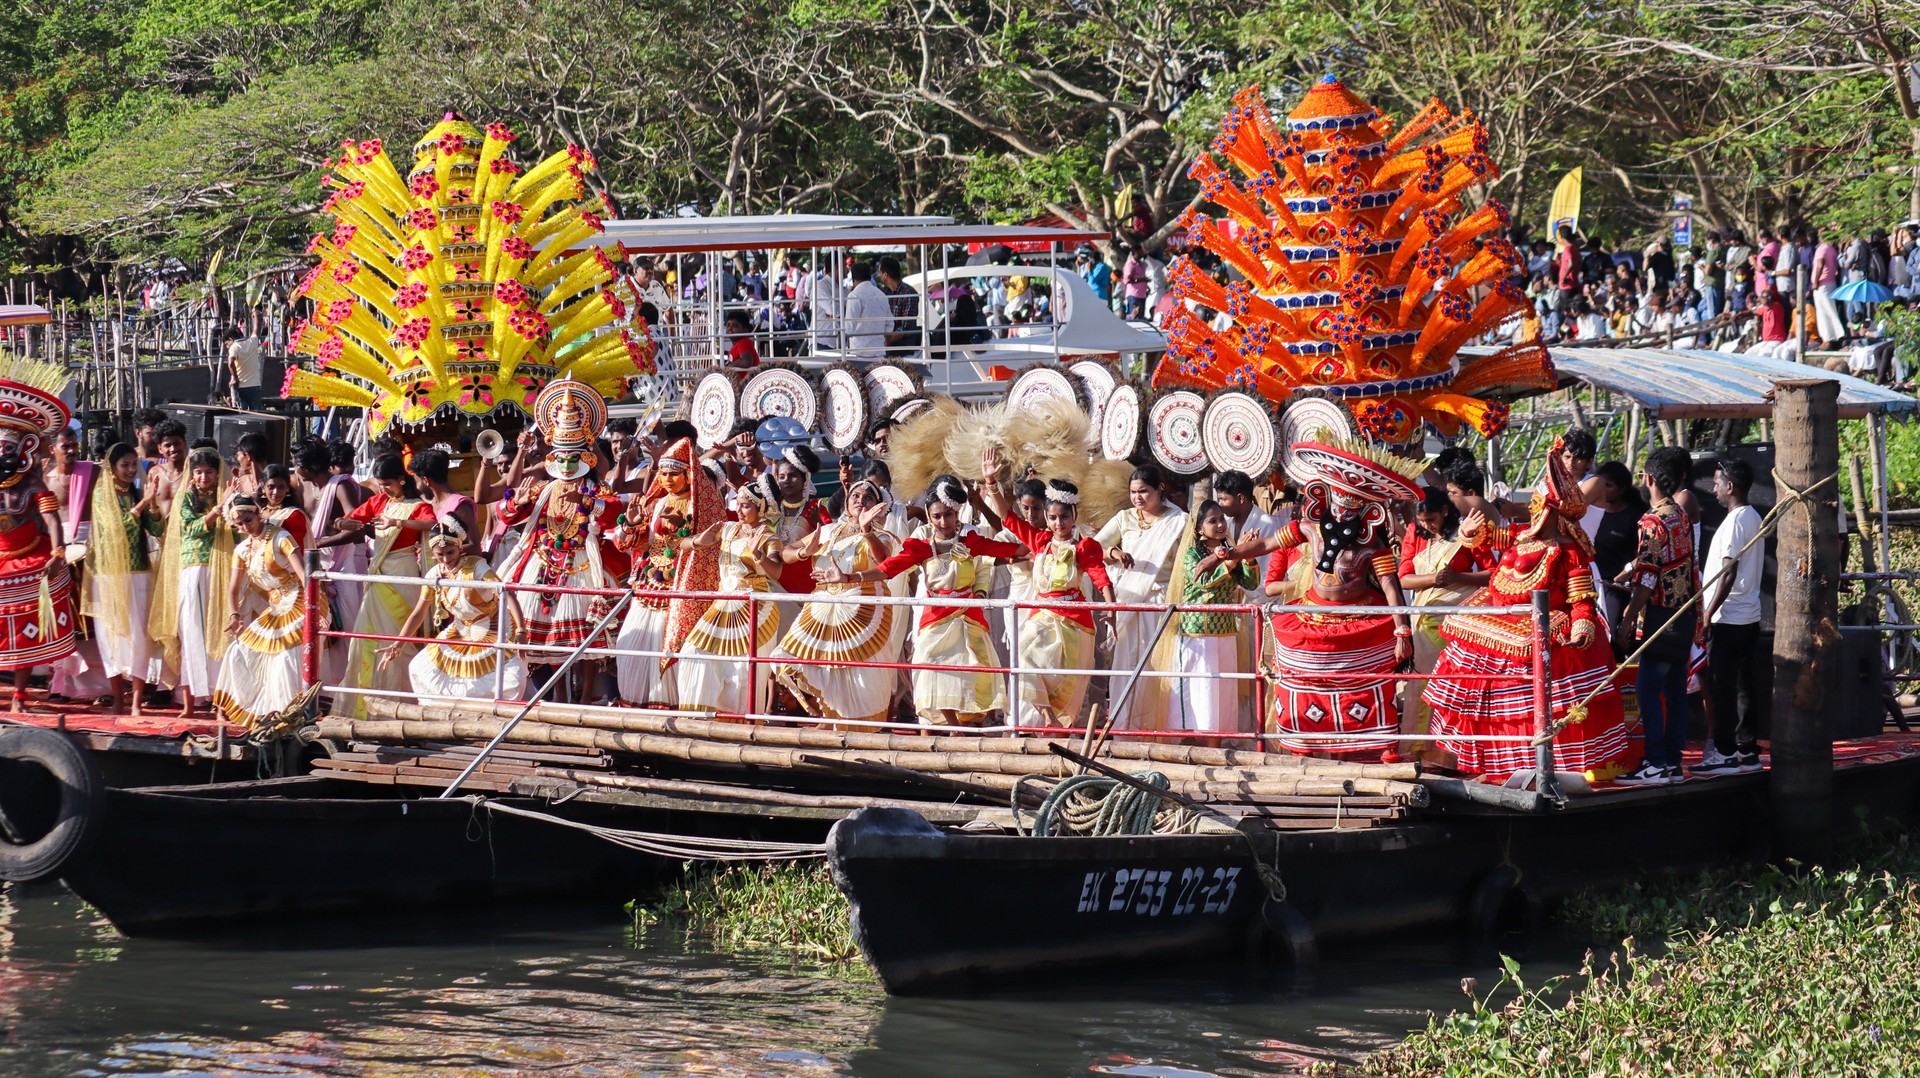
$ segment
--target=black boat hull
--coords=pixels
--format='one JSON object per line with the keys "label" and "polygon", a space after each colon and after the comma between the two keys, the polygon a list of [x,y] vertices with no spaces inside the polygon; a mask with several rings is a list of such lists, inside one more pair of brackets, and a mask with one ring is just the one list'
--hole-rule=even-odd
{"label": "black boat hull", "polygon": [[[95,835],[59,872],[60,880],[129,935],[199,934],[241,918],[482,903],[511,899],[558,899],[604,894],[626,896],[679,870],[681,862],[631,850],[573,828],[486,810],[475,801],[396,796],[356,783],[303,777],[209,786],[108,790]],[[616,828],[726,837],[764,837],[775,820],[578,803],[556,808],[534,799],[498,798],[504,803]],[[773,837],[818,841],[825,826],[820,822],[778,821]]]}
{"label": "black boat hull", "polygon": [[[1644,872],[1705,867],[1767,856],[1770,801],[1764,773],[1583,798],[1560,811],[1532,813],[1466,808],[1398,826],[1338,831],[1253,833],[1253,847],[1284,881],[1285,902],[1271,902],[1253,870],[1246,840],[1232,835],[1046,839],[944,832],[902,809],[867,809],[835,825],[827,845],[836,881],[852,902],[854,935],[885,988],[896,994],[962,993],[1037,975],[1129,963],[1309,955],[1319,944],[1369,938],[1404,929],[1452,927],[1483,934],[1531,920],[1544,906],[1582,888],[1619,885]],[[1856,836],[1863,825],[1915,820],[1920,757],[1844,768],[1835,772],[1835,831]],[[1190,911],[1179,899],[1181,881],[1239,868],[1230,901]],[[1165,904],[1157,904],[1161,880],[1169,889]],[[1143,876],[1153,893],[1142,899]]]}

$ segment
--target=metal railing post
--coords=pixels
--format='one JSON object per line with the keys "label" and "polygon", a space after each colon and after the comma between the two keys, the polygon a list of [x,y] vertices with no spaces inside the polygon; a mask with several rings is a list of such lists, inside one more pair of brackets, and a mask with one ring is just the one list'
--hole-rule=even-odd
{"label": "metal railing post", "polygon": [[1553,725],[1550,687],[1548,681],[1550,665],[1549,650],[1551,643],[1551,608],[1549,591],[1536,589],[1532,594],[1532,617],[1535,736],[1540,739],[1536,747],[1536,766],[1538,770],[1538,791],[1555,802],[1562,799],[1557,783],[1552,738],[1545,736]]}
{"label": "metal railing post", "polygon": [[494,697],[497,701],[503,697],[505,685],[505,665],[513,656],[507,647],[510,622],[507,604],[518,600],[503,581],[496,585],[496,640],[494,649],[496,662]]}

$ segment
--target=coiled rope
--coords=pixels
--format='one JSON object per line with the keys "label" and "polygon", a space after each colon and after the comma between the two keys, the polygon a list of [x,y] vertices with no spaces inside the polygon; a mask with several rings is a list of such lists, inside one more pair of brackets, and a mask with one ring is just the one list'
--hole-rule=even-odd
{"label": "coiled rope", "polygon": [[[1161,797],[1101,775],[1084,774],[1068,777],[1055,785],[1035,812],[1031,826],[1021,828],[1023,833],[1034,837],[1169,834],[1194,833],[1199,816],[1185,809],[1170,805]],[[1130,776],[1158,790],[1165,791],[1171,786],[1165,775],[1154,771],[1139,771]],[[1017,821],[1025,785],[1040,776],[1024,776],[1016,783],[1012,798]]]}

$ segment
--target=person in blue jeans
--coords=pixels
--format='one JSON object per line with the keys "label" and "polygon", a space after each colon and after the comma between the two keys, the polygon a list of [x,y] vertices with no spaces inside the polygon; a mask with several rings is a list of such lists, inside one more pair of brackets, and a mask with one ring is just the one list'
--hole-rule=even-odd
{"label": "person in blue jeans", "polygon": [[1637,555],[1616,580],[1631,586],[1632,596],[1622,616],[1623,631],[1631,634],[1634,648],[1646,645],[1640,656],[1636,686],[1645,744],[1645,760],[1639,769],[1616,780],[1623,785],[1663,785],[1686,780],[1682,762],[1687,722],[1686,688],[1690,650],[1695,634],[1697,610],[1688,605],[1700,588],[1693,547],[1691,518],[1674,498],[1691,474],[1691,458],[1684,449],[1667,446],[1650,454],[1642,470],[1651,505],[1639,520]]}

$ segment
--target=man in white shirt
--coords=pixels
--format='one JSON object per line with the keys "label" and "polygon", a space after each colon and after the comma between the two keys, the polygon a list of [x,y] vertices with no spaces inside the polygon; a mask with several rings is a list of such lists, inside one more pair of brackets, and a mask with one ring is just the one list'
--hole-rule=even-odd
{"label": "man in white shirt", "polygon": [[846,352],[850,357],[865,360],[878,360],[884,358],[887,336],[893,331],[894,323],[890,298],[872,280],[873,264],[856,260],[849,271],[854,284],[846,296],[844,304],[844,329],[847,336]]}
{"label": "man in white shirt", "polygon": [[[1721,460],[1713,480],[1713,494],[1730,511],[1711,539],[1701,573],[1708,581],[1704,612],[1709,624],[1707,675],[1712,706],[1712,740],[1704,752],[1702,764],[1693,769],[1696,774],[1729,774],[1759,770],[1757,731],[1764,723],[1772,689],[1767,657],[1760,647],[1762,577],[1764,564],[1764,543],[1756,540],[1761,533],[1762,517],[1747,501],[1752,481],[1752,467],[1742,459]],[[1742,689],[1746,695],[1746,707],[1739,706]]]}
{"label": "man in white shirt", "polygon": [[237,407],[249,411],[259,411],[262,401],[262,344],[256,335],[244,335],[236,329],[229,331],[228,361],[231,378],[230,387]]}
{"label": "man in white shirt", "polygon": [[795,310],[806,316],[813,335],[813,347],[835,349],[841,347],[840,335],[844,299],[840,283],[834,279],[825,256],[816,256],[813,267],[800,281],[796,291]]}

